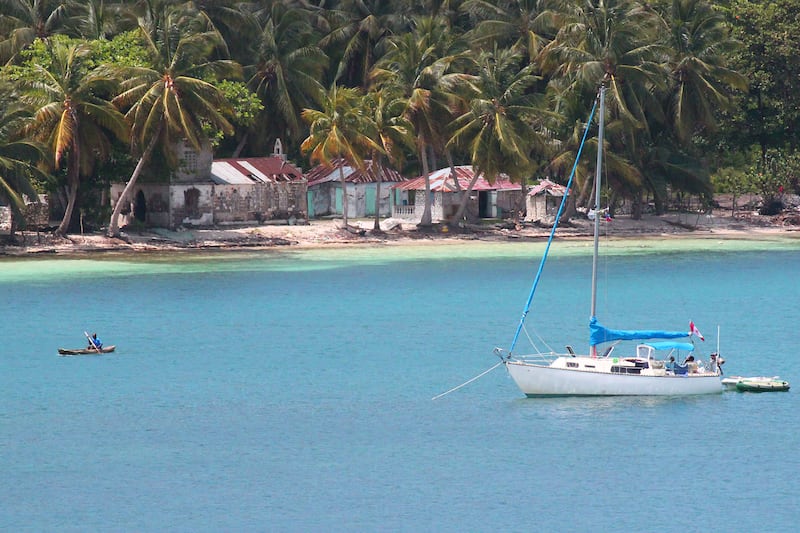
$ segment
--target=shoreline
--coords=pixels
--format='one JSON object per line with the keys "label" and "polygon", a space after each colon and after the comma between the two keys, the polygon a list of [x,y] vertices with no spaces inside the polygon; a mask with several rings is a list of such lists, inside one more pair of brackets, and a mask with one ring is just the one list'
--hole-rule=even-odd
{"label": "shoreline", "polygon": [[[344,228],[340,219],[329,220],[313,220],[304,225],[266,225],[221,228],[203,228],[174,231],[156,228],[140,232],[122,232],[121,238],[108,238],[103,233],[81,234],[58,237],[51,234],[25,232],[16,235],[16,243],[0,245],[0,257],[29,257],[39,255],[71,256],[104,253],[145,253],[179,251],[232,251],[236,250],[334,248],[385,245],[392,246],[481,242],[546,242],[551,229],[528,223],[513,228],[510,223],[473,226],[462,229],[452,229],[436,224],[429,230],[421,230],[414,225],[394,219],[381,220],[382,232],[373,232],[374,221],[363,219],[351,221],[350,230]],[[787,224],[781,217],[759,217],[739,218],[690,214],[669,214],[660,216],[648,215],[637,221],[623,216],[601,224],[601,234],[606,238],[627,240],[680,239],[707,239],[769,240],[777,238],[800,238],[800,226]],[[591,240],[593,233],[593,223],[585,219],[576,219],[558,228],[556,240]]]}

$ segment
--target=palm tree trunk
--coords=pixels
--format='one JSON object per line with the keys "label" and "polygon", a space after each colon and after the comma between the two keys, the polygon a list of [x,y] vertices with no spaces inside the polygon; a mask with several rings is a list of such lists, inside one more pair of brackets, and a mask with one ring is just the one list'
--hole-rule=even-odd
{"label": "palm tree trunk", "polygon": [[119,218],[122,208],[133,188],[143,168],[145,163],[149,158],[160,136],[161,127],[159,127],[153,136],[149,144],[143,153],[121,195],[116,203],[110,219],[109,227],[107,233],[108,237],[119,237]]}
{"label": "palm tree trunk", "polygon": [[380,223],[380,198],[381,194],[382,172],[382,165],[376,160],[378,159],[377,154],[373,154],[372,163],[373,165],[377,165],[375,168],[377,176],[375,206],[375,216],[373,230],[375,232],[381,232]]}
{"label": "palm tree trunk", "polygon": [[73,142],[71,147],[73,152],[69,154],[68,167],[68,201],[64,216],[59,226],[56,231],[56,234],[63,236],[67,234],[76,202],[80,178],[79,179],[80,165],[80,148],[77,142]]}
{"label": "palm tree trunk", "polygon": [[68,199],[67,204],[63,218],[56,231],[56,234],[62,236],[66,235],[71,221],[71,216],[76,203],[78,186],[77,183],[73,183],[71,178],[70,182],[67,186],[67,195]]}
{"label": "palm tree trunk", "polygon": [[347,228],[348,226],[348,199],[347,190],[344,172],[343,171],[344,161],[340,159],[339,163],[339,167],[340,181],[342,189],[342,199],[343,217],[344,227]]}
{"label": "palm tree trunk", "polygon": [[425,179],[425,189],[424,210],[418,226],[429,227],[432,225],[431,202],[430,175],[426,147],[427,146],[423,145],[420,148],[420,155],[423,167],[423,172]]}
{"label": "palm tree trunk", "polygon": [[241,152],[246,145],[247,143],[249,132],[245,132],[245,133],[240,141],[237,145],[231,157],[233,158],[237,158],[240,156]]}
{"label": "palm tree trunk", "polygon": [[466,190],[462,193],[461,197],[461,201],[458,209],[451,221],[452,224],[460,225],[466,209],[469,198],[474,186],[480,174],[474,173],[473,177],[468,186]]}

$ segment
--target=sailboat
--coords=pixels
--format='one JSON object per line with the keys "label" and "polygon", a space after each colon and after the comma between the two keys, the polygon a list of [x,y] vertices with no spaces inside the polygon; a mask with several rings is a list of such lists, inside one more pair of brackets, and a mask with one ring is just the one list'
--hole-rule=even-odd
{"label": "sailboat", "polygon": [[[509,351],[496,347],[495,352],[521,391],[528,397],[547,396],[680,395],[722,393],[720,360],[714,353],[706,363],[693,360],[694,342],[685,342],[685,338],[703,337],[691,321],[687,331],[643,330],[620,330],[607,328],[600,323],[596,315],[598,258],[599,254],[601,170],[603,161],[605,102],[605,87],[601,86],[591,114],[557,215],[524,310]],[[515,354],[516,345],[524,326],[560,218],[570,190],[577,165],[598,101],[599,107],[594,212],[594,247],[593,252],[589,354],[579,355],[568,345],[565,353],[538,353],[530,355]],[[621,341],[638,341],[632,354],[620,355],[614,350]],[[682,353],[688,354],[683,362],[674,358]],[[604,347],[604,352],[598,355],[598,347]]]}

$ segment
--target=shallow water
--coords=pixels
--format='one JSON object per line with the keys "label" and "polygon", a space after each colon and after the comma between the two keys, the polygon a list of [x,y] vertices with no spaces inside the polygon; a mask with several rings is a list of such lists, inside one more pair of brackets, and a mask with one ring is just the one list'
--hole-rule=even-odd
{"label": "shallow water", "polygon": [[[792,531],[798,519],[793,489],[799,471],[796,392],[681,398],[587,398],[525,399],[502,368],[436,401],[430,399],[494,365],[493,346],[509,347],[544,246],[536,243],[458,245],[186,255],[103,256],[94,258],[0,260],[0,329],[6,342],[0,362],[4,400],[0,409],[0,451],[5,481],[0,487],[0,529],[11,531],[162,530],[387,531],[607,531],[751,530]],[[800,246],[796,241],[744,242],[703,240],[612,243],[615,252],[602,260],[599,315],[609,327],[681,329],[692,319],[705,335],[704,354],[720,345],[728,373],[777,375],[796,383]],[[530,328],[559,350],[566,343],[581,347],[587,338],[589,249],[585,241],[555,244],[529,318]],[[84,330],[94,330],[119,351],[108,356],[56,357],[56,347],[82,347]]]}

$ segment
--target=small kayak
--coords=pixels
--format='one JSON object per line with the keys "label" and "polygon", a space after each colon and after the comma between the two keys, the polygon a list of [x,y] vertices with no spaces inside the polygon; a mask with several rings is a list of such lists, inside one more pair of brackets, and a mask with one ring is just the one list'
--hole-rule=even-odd
{"label": "small kayak", "polygon": [[723,385],[730,389],[742,392],[759,392],[782,391],[788,391],[790,387],[789,381],[781,380],[778,376],[770,377],[741,377],[735,376],[722,379]]}
{"label": "small kayak", "polygon": [[743,379],[736,384],[736,390],[743,392],[758,392],[781,391],[788,391],[790,387],[789,382],[782,380],[769,378],[767,379]]}
{"label": "small kayak", "polygon": [[99,355],[114,352],[115,350],[115,345],[110,345],[102,348],[98,351],[97,349],[90,349],[86,348],[82,349],[67,349],[59,348],[58,351],[59,355],[64,356],[87,355]]}

